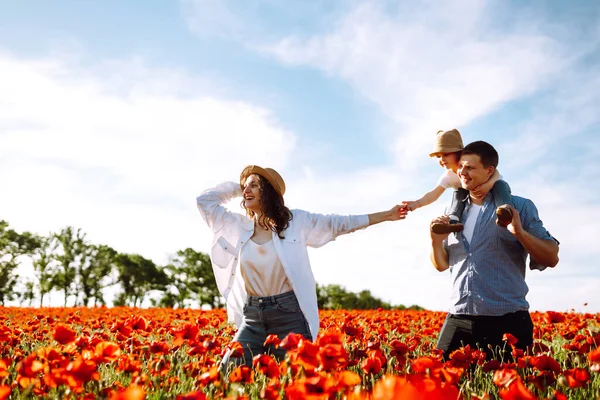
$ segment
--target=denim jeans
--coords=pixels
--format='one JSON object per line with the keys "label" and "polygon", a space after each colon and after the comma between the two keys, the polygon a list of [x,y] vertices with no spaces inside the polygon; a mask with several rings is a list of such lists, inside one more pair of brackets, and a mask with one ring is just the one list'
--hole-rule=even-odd
{"label": "denim jeans", "polygon": [[235,366],[245,364],[251,367],[253,356],[265,353],[272,355],[278,361],[284,359],[286,351],[281,348],[276,348],[271,345],[263,346],[268,335],[275,334],[281,339],[285,338],[291,332],[299,334],[313,341],[308,323],[301,310],[294,292],[290,291],[279,295],[264,297],[249,296],[244,307],[242,324],[232,340],[241,343],[244,353],[242,358],[231,358],[229,352],[226,353],[221,364],[221,370],[225,372]]}
{"label": "denim jeans", "polygon": [[533,324],[529,312],[523,310],[499,316],[481,316],[448,314],[441,330],[437,344],[437,348],[443,351],[443,356],[446,361],[452,352],[466,345],[470,345],[472,349],[479,348],[486,353],[488,359],[495,358],[502,359],[507,362],[511,360],[510,356],[511,350],[509,345],[504,343],[503,338],[504,333],[510,333],[518,339],[517,348],[524,349],[533,343]]}
{"label": "denim jeans", "polygon": [[[450,208],[446,214],[450,216],[451,223],[457,223],[462,220],[462,216],[465,206],[465,200],[469,195],[469,191],[463,188],[459,188],[454,191]],[[502,205],[507,204],[514,207],[514,204],[512,198],[510,186],[503,180],[498,180],[492,188],[491,192],[494,198],[495,206],[498,207]]]}

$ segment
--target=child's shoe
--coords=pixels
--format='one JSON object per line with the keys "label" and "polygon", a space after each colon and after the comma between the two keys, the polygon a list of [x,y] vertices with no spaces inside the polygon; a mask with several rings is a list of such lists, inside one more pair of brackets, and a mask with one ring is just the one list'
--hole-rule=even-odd
{"label": "child's shoe", "polygon": [[452,223],[448,224],[439,223],[435,223],[431,224],[431,231],[437,234],[442,234],[458,232],[463,231],[464,227],[465,226],[461,223]]}
{"label": "child's shoe", "polygon": [[499,207],[498,207],[496,211],[497,218],[495,223],[499,226],[506,228],[512,221],[513,215],[512,211],[508,205],[503,205]]}

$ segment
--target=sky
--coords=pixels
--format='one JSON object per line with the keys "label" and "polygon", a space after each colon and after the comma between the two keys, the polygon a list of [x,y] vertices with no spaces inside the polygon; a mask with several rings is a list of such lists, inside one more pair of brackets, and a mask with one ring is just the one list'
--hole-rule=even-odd
{"label": "sky", "polygon": [[[534,200],[545,227],[560,241],[559,264],[553,269],[526,272],[531,310],[600,312],[599,181],[600,177],[600,3],[585,1],[359,1],[345,0],[282,2],[272,0],[90,1],[0,1],[0,215],[13,229],[46,235],[69,225],[81,229],[92,243],[109,245],[121,252],[138,253],[160,264],[186,246],[209,253],[212,235],[197,211],[195,199],[202,191],[224,181],[237,181],[243,166],[254,164],[276,168],[287,182],[286,206],[319,213],[362,214],[386,210],[405,200],[414,200],[435,187],[442,168],[428,156],[438,129],[459,129],[465,143],[482,139],[492,144],[500,154],[499,170],[514,194]],[[451,284],[449,271],[438,273],[429,262],[429,221],[444,212],[452,197],[448,190],[437,202],[409,214],[405,221],[383,223],[349,235],[309,252],[315,278],[319,284],[338,284],[353,292],[365,290],[392,304],[417,305],[433,310],[448,310]],[[23,264],[18,271],[24,280],[32,271]],[[237,200],[227,206],[242,213]],[[52,301],[63,304],[56,293]]]}

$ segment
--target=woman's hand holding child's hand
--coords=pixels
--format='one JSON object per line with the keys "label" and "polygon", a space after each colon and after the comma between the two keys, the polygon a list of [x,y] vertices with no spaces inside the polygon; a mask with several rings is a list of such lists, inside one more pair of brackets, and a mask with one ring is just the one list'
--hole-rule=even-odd
{"label": "woman's hand holding child's hand", "polygon": [[413,211],[420,207],[420,205],[418,201],[403,201],[402,204],[403,205],[410,211]]}

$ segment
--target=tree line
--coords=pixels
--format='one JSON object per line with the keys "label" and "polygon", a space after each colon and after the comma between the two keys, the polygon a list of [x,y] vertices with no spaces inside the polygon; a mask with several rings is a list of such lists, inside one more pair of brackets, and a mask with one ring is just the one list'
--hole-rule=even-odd
{"label": "tree line", "polygon": [[[218,291],[209,256],[190,248],[177,251],[165,265],[159,265],[138,254],[121,253],[109,246],[90,243],[83,230],[68,226],[57,232],[44,236],[29,232],[16,232],[5,220],[0,220],[0,306],[12,300],[28,306],[45,306],[49,295],[54,292],[62,293],[65,306],[96,306],[107,305],[105,290],[111,287],[115,293],[112,304],[116,306],[140,306],[148,299],[152,306],[181,308],[190,306],[218,308],[224,306],[223,300]],[[317,286],[318,305],[322,309],[343,309],[406,308],[403,306],[393,306],[375,297],[368,290],[353,293],[338,285]],[[28,277],[18,276],[17,268],[28,261],[34,272]],[[409,308],[420,309],[417,305]],[[152,291],[155,295],[150,297]]]}

